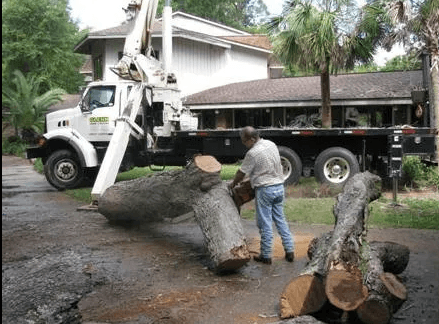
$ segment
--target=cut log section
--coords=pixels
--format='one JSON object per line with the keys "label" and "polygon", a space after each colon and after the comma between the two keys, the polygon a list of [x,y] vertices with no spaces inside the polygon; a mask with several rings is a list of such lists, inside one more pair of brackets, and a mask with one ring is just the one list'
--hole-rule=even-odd
{"label": "cut log section", "polygon": [[366,230],[365,226],[369,211],[368,203],[380,197],[380,192],[377,187],[377,183],[381,180],[378,176],[367,172],[357,174],[347,181],[342,193],[337,196],[337,201],[334,207],[335,225],[328,250],[329,252],[327,260],[327,273],[325,287],[326,293],[329,300],[332,304],[346,311],[351,311],[356,309],[368,296],[367,288],[363,284],[362,276],[360,269],[361,257],[360,247],[366,235]]}
{"label": "cut log section", "polygon": [[[374,296],[379,289],[369,282],[371,278],[379,280],[382,288],[387,292],[392,290],[401,291],[400,296],[404,296],[404,287],[399,285],[388,272],[399,273],[404,270],[408,262],[408,250],[403,246],[388,242],[367,244],[366,237],[366,223],[369,211],[369,203],[381,196],[376,184],[381,180],[378,176],[366,172],[355,175],[347,182],[342,193],[338,195],[334,208],[335,226],[333,231],[313,240],[308,249],[309,262],[301,273],[290,281],[282,293],[280,300],[280,308],[281,318],[295,317],[317,312],[328,300],[330,305],[342,311],[341,314],[357,310],[359,317],[362,307],[365,313],[370,313],[369,309],[377,309],[376,303],[385,304],[385,308],[391,314],[396,303],[386,297],[382,299],[382,295]],[[371,265],[376,262],[382,268],[374,275],[371,269],[378,269],[378,265]],[[370,246],[371,250],[365,253],[363,245]],[[385,295],[395,296],[396,292]]]}
{"label": "cut log section", "polygon": [[134,180],[119,182],[108,188],[98,200],[98,211],[111,221],[128,221],[151,222],[158,221],[168,218],[174,218],[194,210],[195,217],[203,233],[208,250],[216,271],[237,270],[250,260],[250,255],[247,247],[238,209],[234,202],[226,183],[222,181],[220,177],[221,165],[213,156],[194,156],[193,162],[182,170],[160,173],[150,177],[139,178]]}
{"label": "cut log section", "polygon": [[198,199],[194,201],[193,206],[196,219],[202,230],[209,253],[217,271],[226,271],[238,269],[247,263],[250,259],[250,254],[246,243],[243,229],[237,208],[230,195],[227,184],[224,182],[216,185]]}
{"label": "cut log section", "polygon": [[293,278],[286,286],[283,291],[280,298],[280,317],[284,319],[287,318],[305,315],[316,312],[323,307],[327,300],[323,280],[326,270],[326,259],[328,252],[329,242],[332,237],[328,235],[319,240],[313,240],[313,250],[310,261],[297,277]]}
{"label": "cut log section", "polygon": [[309,274],[301,275],[295,278],[285,287],[280,300],[280,317],[284,319],[286,318],[295,317],[316,312],[322,308],[326,301],[325,288],[321,279],[316,276]]}
{"label": "cut log section", "polygon": [[[356,308],[357,315],[365,324],[380,323],[385,324],[389,322],[393,314],[407,297],[407,291],[405,287],[398,279],[395,274],[400,274],[405,270],[408,264],[410,251],[406,246],[392,242],[379,242],[375,241],[369,242],[363,241],[363,246],[361,254],[362,266],[366,271],[362,274],[362,279],[368,290],[368,297],[363,303]],[[308,249],[308,257],[311,261],[319,254],[323,247],[331,241],[332,232],[323,234],[320,238],[314,238],[310,243]],[[341,294],[342,298],[338,298],[335,300],[342,300],[346,297],[350,297],[353,290],[345,294]],[[342,291],[343,285],[335,288]],[[343,271],[338,281],[344,277]],[[329,280],[329,282],[337,282],[337,280]],[[337,306],[341,308],[347,308],[344,306]],[[328,290],[327,286],[324,287]]]}
{"label": "cut log section", "polygon": [[391,242],[371,242],[369,245],[365,244],[362,254],[364,259],[367,263],[367,270],[364,276],[364,280],[369,290],[369,296],[357,310],[357,314],[361,321],[366,324],[385,324],[389,322],[394,312],[396,312],[402,304],[407,298],[407,291],[404,285],[399,281],[395,275],[401,273],[406,267],[409,261],[409,250],[406,246]]}

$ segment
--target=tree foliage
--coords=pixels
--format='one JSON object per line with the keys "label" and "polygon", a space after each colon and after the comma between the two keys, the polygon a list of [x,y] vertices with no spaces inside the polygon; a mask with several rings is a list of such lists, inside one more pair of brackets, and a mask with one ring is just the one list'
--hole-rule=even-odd
{"label": "tree foliage", "polygon": [[48,108],[54,104],[60,101],[65,91],[59,88],[56,88],[40,94],[40,87],[42,79],[34,76],[25,77],[21,71],[15,70],[11,87],[4,87],[2,90],[2,104],[10,108],[9,120],[15,129],[17,137],[19,130],[32,131],[38,133],[43,131],[45,114]]}
{"label": "tree foliage", "polygon": [[85,60],[82,55],[73,53],[73,49],[82,36],[76,24],[70,19],[69,14],[68,0],[2,0],[2,86],[9,86],[15,70],[19,70],[26,74],[37,75],[42,80],[40,91],[46,91],[57,86],[70,92],[77,92],[84,79],[79,73],[79,69]]}
{"label": "tree foliage", "polygon": [[[214,0],[172,0],[171,4],[173,11],[180,11],[198,16],[199,17],[209,19],[233,27],[240,29],[257,26],[261,22],[261,18],[267,16],[269,13],[267,8],[263,0],[224,0],[220,1]],[[163,12],[164,0],[159,0],[158,9],[158,13]]]}
{"label": "tree foliage", "polygon": [[275,52],[284,65],[310,73],[319,73],[321,77],[322,109],[322,126],[327,128],[331,126],[330,88],[329,75],[340,70],[353,68],[354,64],[359,61],[369,62],[373,57],[373,47],[370,41],[359,28],[361,14],[356,5],[355,1],[349,0],[292,0],[286,3],[282,15],[271,20],[269,27]]}

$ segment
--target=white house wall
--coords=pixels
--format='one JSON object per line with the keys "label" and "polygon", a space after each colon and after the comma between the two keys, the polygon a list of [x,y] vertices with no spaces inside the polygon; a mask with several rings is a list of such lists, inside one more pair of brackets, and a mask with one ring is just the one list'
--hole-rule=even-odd
{"label": "white house wall", "polygon": [[241,47],[233,46],[231,52],[231,64],[227,67],[228,71],[227,78],[228,82],[222,84],[222,85],[233,82],[237,82],[254,80],[259,79],[264,79],[268,77],[267,60],[268,62],[268,55],[269,54],[255,51]]}
{"label": "white house wall", "polygon": [[[198,92],[211,88],[235,82],[247,81],[267,78],[267,53],[256,51],[251,49],[233,45],[228,48],[220,47],[213,45],[182,38],[174,37],[173,40],[172,70],[176,75],[179,87],[182,92],[182,96],[186,96]],[[104,80],[109,81],[116,81],[120,78],[109,69],[118,63],[119,53],[123,51],[124,43],[124,39],[107,39],[101,42],[102,46],[95,48],[94,55],[103,55],[103,64],[104,68],[103,75]],[[153,48],[159,52],[159,60],[163,58],[161,38],[153,38],[152,42]]]}
{"label": "white house wall", "polygon": [[194,41],[180,38],[174,38],[173,43],[173,48],[172,69],[176,75],[179,87],[182,92],[182,97],[214,87],[220,86],[234,82],[246,81],[267,78],[267,55],[246,49],[234,48],[228,49]]}
{"label": "white house wall", "polygon": [[109,81],[116,81],[120,79],[115,73],[110,70],[110,67],[114,67],[118,63],[119,57],[119,52],[123,52],[124,45],[125,39],[110,39],[106,41],[105,52],[105,59],[104,64],[105,68],[103,74],[104,80]]}

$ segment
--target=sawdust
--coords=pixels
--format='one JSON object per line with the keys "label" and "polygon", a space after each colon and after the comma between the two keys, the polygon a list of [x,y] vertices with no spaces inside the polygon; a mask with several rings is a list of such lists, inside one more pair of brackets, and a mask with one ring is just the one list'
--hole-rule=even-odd
{"label": "sawdust", "polygon": [[[314,237],[312,234],[300,233],[293,233],[294,237],[295,245],[295,258],[299,258],[306,257],[307,255],[308,246],[310,242]],[[283,259],[285,256],[285,254],[281,239],[279,236],[275,236],[273,246],[273,253],[272,257],[274,260],[279,259]],[[249,251],[252,256],[259,255],[260,249],[260,237],[250,237],[248,240]]]}

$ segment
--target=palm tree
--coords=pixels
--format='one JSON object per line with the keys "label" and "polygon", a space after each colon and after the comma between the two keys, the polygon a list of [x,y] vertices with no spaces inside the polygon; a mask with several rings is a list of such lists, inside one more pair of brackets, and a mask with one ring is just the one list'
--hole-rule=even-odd
{"label": "palm tree", "polygon": [[269,24],[269,32],[272,37],[274,52],[286,66],[296,65],[302,69],[320,74],[321,78],[322,113],[322,127],[331,128],[330,79],[330,74],[342,69],[351,69],[357,61],[370,62],[373,57],[373,47],[369,39],[365,37],[358,29],[358,21],[361,16],[355,1],[351,0],[291,0],[285,4],[284,10],[280,17],[273,18]]}
{"label": "palm tree", "polygon": [[[435,127],[439,129],[439,0],[376,0],[365,7],[366,17],[365,21],[368,29],[374,29],[376,43],[389,50],[396,43],[401,43],[406,47],[408,52],[416,50],[418,55],[424,52],[428,53],[431,59],[430,76],[430,81],[431,89],[429,89],[430,103],[430,111],[435,113]],[[439,135],[436,142],[439,148]],[[439,162],[439,150],[437,157]]]}
{"label": "palm tree", "polygon": [[50,90],[40,95],[39,91],[41,79],[33,76],[25,77],[21,71],[15,70],[14,75],[13,84],[15,88],[8,88],[2,89],[2,106],[10,108],[10,116],[9,120],[15,129],[15,135],[19,136],[19,128],[23,131],[39,132],[43,131],[45,114],[50,106],[62,100],[62,96],[66,92],[58,88]]}

